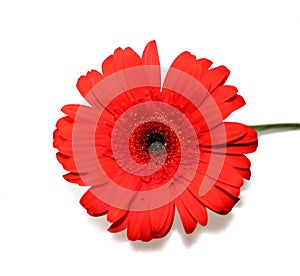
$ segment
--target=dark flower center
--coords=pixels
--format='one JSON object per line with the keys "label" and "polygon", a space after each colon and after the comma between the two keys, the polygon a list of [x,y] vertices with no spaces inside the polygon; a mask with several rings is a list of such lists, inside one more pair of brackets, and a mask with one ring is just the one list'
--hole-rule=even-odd
{"label": "dark flower center", "polygon": [[163,135],[159,133],[152,133],[148,136],[147,141],[147,148],[151,148],[152,151],[158,151],[162,150],[165,145],[165,140]]}
{"label": "dark flower center", "polygon": [[151,158],[151,153],[159,159],[161,155],[167,154],[165,164],[176,162],[177,159],[180,158],[180,144],[177,136],[173,130],[165,124],[158,122],[145,122],[134,129],[130,137],[129,143],[129,147],[130,153],[134,160],[138,163],[144,164],[149,162]]}

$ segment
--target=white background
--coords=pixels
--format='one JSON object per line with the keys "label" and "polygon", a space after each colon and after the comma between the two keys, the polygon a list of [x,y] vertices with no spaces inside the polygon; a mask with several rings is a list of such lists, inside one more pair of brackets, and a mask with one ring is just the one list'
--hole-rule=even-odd
{"label": "white background", "polygon": [[6,275],[175,275],[264,275],[299,275],[300,227],[300,183],[299,179],[300,131],[273,134],[259,136],[259,150],[250,156],[252,163],[252,179],[242,191],[241,200],[230,215],[222,217],[211,213],[208,226],[204,228],[198,227],[194,234],[186,236],[178,219],[167,237],[147,244],[127,241],[125,233],[113,234],[106,232],[108,224],[104,218],[90,218],[78,202],[85,190],[63,180],[64,171],[55,159],[55,151],[52,147],[52,135],[57,119],[61,117],[60,107],[69,103],[81,103],[82,99],[75,86],[78,77],[93,68],[100,70],[101,62],[118,47],[130,46],[140,54],[148,41],[156,38],[162,65],[167,67],[181,51],[188,50],[198,57],[206,57],[214,61],[216,65],[225,64],[232,72],[228,82],[237,86],[247,102],[246,106],[232,115],[229,119],[249,124],[288,122],[300,122],[299,100],[300,86],[300,1],[188,1],[32,1],[1,1],[0,7],[1,49],[0,53],[1,99],[1,135],[0,244],[0,275]]}

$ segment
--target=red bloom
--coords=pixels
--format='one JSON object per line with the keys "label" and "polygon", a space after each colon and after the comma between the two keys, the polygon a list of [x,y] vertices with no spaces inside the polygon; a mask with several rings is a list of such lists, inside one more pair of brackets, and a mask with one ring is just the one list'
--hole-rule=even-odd
{"label": "red bloom", "polygon": [[171,228],[176,206],[186,233],[192,233],[198,223],[204,226],[207,222],[207,207],[218,214],[228,214],[237,201],[244,179],[250,179],[250,162],[244,154],[255,151],[257,146],[257,132],[251,128],[239,123],[223,122],[233,111],[243,106],[245,102],[234,86],[224,85],[229,75],[229,70],[223,66],[210,69],[212,62],[206,59],[198,59],[186,51],[176,58],[168,72],[161,89],[161,71],[156,44],[154,40],[146,45],[141,58],[130,48],[118,49],[102,63],[102,74],[94,70],[79,78],[77,88],[90,106],[82,105],[66,105],[61,109],[67,116],[58,120],[54,134],[54,147],[58,149],[57,159],[69,173],[63,176],[67,181],[90,187],[79,201],[91,216],[107,215],[107,220],[111,222],[109,232],[118,232],[127,228],[128,239],[147,241],[165,236]]}

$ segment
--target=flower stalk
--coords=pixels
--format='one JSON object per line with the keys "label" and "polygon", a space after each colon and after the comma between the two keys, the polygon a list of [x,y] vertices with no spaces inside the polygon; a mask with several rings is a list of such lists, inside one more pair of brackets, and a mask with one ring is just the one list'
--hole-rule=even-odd
{"label": "flower stalk", "polygon": [[300,123],[282,123],[278,124],[270,124],[256,125],[248,126],[254,129],[259,132],[259,131],[276,130],[283,130],[281,131],[288,130],[295,130],[300,129]]}

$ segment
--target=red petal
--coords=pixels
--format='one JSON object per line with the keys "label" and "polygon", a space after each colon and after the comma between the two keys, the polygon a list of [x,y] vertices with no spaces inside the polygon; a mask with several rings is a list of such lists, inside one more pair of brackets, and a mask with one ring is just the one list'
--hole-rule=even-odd
{"label": "red petal", "polygon": [[181,71],[185,71],[186,68],[192,63],[196,61],[196,60],[195,56],[190,53],[186,51],[184,52],[183,52],[176,57],[171,66],[171,68],[175,68],[181,70]]}
{"label": "red petal", "polygon": [[[246,179],[250,179],[251,174],[250,169],[251,164],[249,160],[246,156],[242,155],[232,155],[226,154],[225,156],[224,163],[233,167],[242,177]],[[205,163],[209,163],[212,158],[216,158],[216,160],[220,159],[220,158],[224,157],[224,154],[213,153],[205,152],[202,151],[200,158],[201,162]]]}
{"label": "red petal", "polygon": [[145,65],[154,65],[156,66],[146,68],[147,79],[148,78],[151,84],[152,82],[153,84],[153,88],[157,94],[160,90],[161,82],[161,74],[159,57],[157,48],[156,43],[155,41],[150,41],[146,46],[143,52],[142,59],[142,63]]}
{"label": "red petal", "polygon": [[78,110],[80,106],[79,104],[68,104],[70,105],[66,105],[61,108],[61,111],[67,115],[73,120],[76,118]]}
{"label": "red petal", "polygon": [[170,230],[172,226],[174,218],[175,210],[175,205],[173,204],[174,203],[166,205],[169,207],[167,219],[166,219],[164,224],[160,231],[152,234],[156,238],[161,238],[165,236]]}
{"label": "red petal", "polygon": [[72,142],[73,141],[62,138],[60,135],[55,135],[53,143],[53,146],[58,149],[61,153],[68,156],[72,156],[73,152]]}
{"label": "red petal", "polygon": [[228,100],[224,103],[219,105],[220,110],[223,117],[223,119],[225,119],[234,111],[240,108],[246,104],[242,96],[238,95],[237,95]]}
{"label": "red petal", "polygon": [[195,60],[195,61],[190,63],[184,70],[185,73],[187,73],[196,79],[199,80],[207,74],[209,70],[208,70],[211,65],[213,64],[210,60],[206,59],[198,59],[200,60]]}
{"label": "red petal", "polygon": [[[188,188],[192,192],[194,196],[200,200],[202,204],[203,204],[215,212],[221,214],[225,214],[229,212],[234,205],[238,200],[237,196],[239,193],[239,189],[243,184],[243,180],[241,185],[237,185],[230,182],[230,180],[228,184],[228,178],[226,182],[224,182],[219,179],[215,181],[214,185],[205,195],[201,196],[199,194],[199,189],[202,183],[204,176],[197,173],[195,177]],[[221,179],[226,181],[226,177],[222,176]],[[238,175],[238,178],[241,178],[236,171],[235,173]],[[232,186],[234,188],[227,187],[228,186]],[[231,177],[228,174],[227,177]]]}
{"label": "red petal", "polygon": [[247,127],[247,135],[240,140],[235,142],[234,144],[242,144],[257,143],[258,141],[258,136],[257,132],[253,129],[249,127]]}
{"label": "red petal", "polygon": [[[201,75],[202,70],[201,65],[202,62],[201,61],[197,61],[195,56],[190,54],[189,52],[183,52],[176,58],[171,66],[171,68],[175,68],[180,70],[199,80]],[[183,74],[183,80],[180,82],[184,83],[184,76]]]}
{"label": "red petal", "polygon": [[233,186],[237,187],[241,187],[244,183],[243,179],[239,173],[230,165],[224,162],[226,160],[225,157],[222,161],[222,159],[216,160],[213,162],[222,162],[222,166],[219,171],[217,175],[216,173],[218,172],[212,171],[214,172],[208,171],[207,172],[208,167],[208,163],[204,163],[207,162],[202,159],[204,158],[202,158],[199,165],[196,176],[194,177],[197,178],[197,176],[200,182],[201,179],[201,183],[199,183],[199,186],[202,182],[201,176],[199,176],[197,174],[201,174],[200,175],[209,177],[213,179],[227,184]]}
{"label": "red petal", "polygon": [[[121,91],[126,92],[126,95],[132,103],[138,103],[140,99],[145,99],[145,92],[146,92],[144,88],[134,88],[134,93],[130,90],[133,90],[132,84],[128,82],[133,80],[131,79],[137,77],[132,75],[132,71],[125,70],[125,69],[138,67],[143,65],[141,58],[129,47],[124,49],[119,48],[115,50],[114,54],[109,57],[103,62],[102,67],[103,72],[104,76],[108,76],[114,73],[118,72],[118,74],[114,75],[110,81],[110,84],[115,83],[113,88],[117,91]],[[137,72],[141,75],[139,77],[141,82],[146,76],[143,71],[143,68],[142,70]]]}
{"label": "red petal", "polygon": [[133,241],[138,240],[141,236],[141,225],[143,221],[143,216],[142,212],[132,211],[130,211],[128,217],[128,224],[127,235],[128,239]]}
{"label": "red petal", "polygon": [[63,154],[59,152],[57,153],[56,154],[57,160],[61,163],[64,169],[69,171],[72,172],[77,172],[77,168],[75,163],[73,159],[69,156],[63,155]]}
{"label": "red petal", "polygon": [[113,223],[108,229],[109,232],[114,233],[120,232],[124,230],[128,227],[128,215],[125,216],[121,219]]}
{"label": "red petal", "polygon": [[212,146],[211,136],[212,137],[214,138],[214,145],[218,145],[222,144],[224,145],[241,139],[247,134],[248,128],[247,126],[239,123],[237,123],[226,122],[208,131],[201,134],[200,141],[201,146]]}
{"label": "red petal", "polygon": [[153,233],[157,233],[161,231],[163,227],[166,222],[169,215],[169,205],[166,205],[156,209],[150,210],[151,228]]}
{"label": "red petal", "polygon": [[85,98],[86,95],[90,92],[91,88],[90,83],[87,77],[85,76],[80,76],[78,80],[76,86],[79,91],[84,98]]}
{"label": "red petal", "polygon": [[91,188],[83,195],[80,201],[80,203],[87,211],[91,216],[101,216],[107,213],[109,206],[98,198],[93,192],[93,188]]}
{"label": "red petal", "polygon": [[241,169],[237,168],[238,173],[245,179],[250,180],[251,176],[251,173],[250,169]]}
{"label": "red petal", "polygon": [[230,194],[228,193],[224,190],[218,187],[214,186],[205,196],[200,197],[201,202],[214,212],[221,214],[226,214],[230,212],[233,207],[238,201],[239,199],[234,197]]}
{"label": "red petal", "polygon": [[[195,87],[195,83],[189,78],[185,75],[188,74],[198,81],[202,73],[202,61],[197,61],[195,57],[188,52],[183,52],[175,59],[166,75],[163,86],[163,90],[167,88],[175,91],[179,91],[184,94],[188,93],[193,95],[195,93],[199,94],[198,87]],[[199,104],[206,95],[199,95]],[[171,70],[173,69],[179,69],[177,70]],[[183,73],[179,72],[182,71]]]}
{"label": "red petal", "polygon": [[107,218],[107,220],[111,222],[115,222],[119,220],[125,216],[128,212],[129,211],[121,209],[111,206],[108,211]]}
{"label": "red petal", "polygon": [[187,234],[192,233],[195,229],[197,225],[197,223],[196,221],[188,211],[184,204],[183,203],[180,197],[179,197],[175,200],[175,204],[181,219],[184,229]]}
{"label": "red petal", "polygon": [[95,86],[97,84],[102,80],[103,80],[103,75],[99,73],[99,72],[95,70],[92,70],[88,72],[86,76],[88,79],[90,83],[91,88]]}
{"label": "red petal", "polygon": [[74,119],[76,123],[84,122],[85,123],[89,122],[92,123],[96,123],[98,120],[101,114],[97,109],[88,106],[75,104],[70,104],[62,107],[62,112],[69,116],[73,121]]}
{"label": "red petal", "polygon": [[220,66],[209,70],[207,74],[202,78],[201,77],[201,82],[208,91],[211,92],[217,88],[218,86],[223,85],[226,81],[230,74],[230,71],[224,66]]}
{"label": "red petal", "polygon": [[58,120],[56,124],[56,128],[60,129],[59,128],[72,125],[74,123],[74,119],[73,121],[70,117],[66,116],[67,117],[63,117]]}
{"label": "red petal", "polygon": [[101,158],[100,161],[101,164],[103,169],[106,173],[114,182],[123,187],[131,190],[136,191],[140,185],[140,177],[129,173],[124,171],[116,162],[116,161],[109,157],[107,158]]}
{"label": "red petal", "polygon": [[235,96],[238,92],[238,90],[236,87],[228,85],[221,85],[223,86],[218,86],[211,94],[216,102],[221,103],[222,103],[230,99]]}
{"label": "red petal", "polygon": [[239,198],[238,197],[240,193],[240,188],[238,187],[234,187],[220,182],[216,182],[215,186],[225,191],[233,197],[235,198]]}
{"label": "red petal", "polygon": [[143,220],[141,226],[141,232],[140,240],[145,241],[143,242],[147,242],[153,239],[151,229],[150,216],[150,212],[148,211],[143,211],[140,213],[143,213]]}
{"label": "red petal", "polygon": [[102,67],[103,74],[106,76],[110,75],[118,71],[128,68],[142,65],[141,58],[129,47],[125,49],[117,48],[114,53],[114,54],[110,56],[103,62]]}
{"label": "red petal", "polygon": [[103,77],[99,72],[95,70],[90,70],[92,71],[88,72],[86,76],[81,76],[78,80],[76,86],[79,91],[84,98],[87,99],[87,96],[90,91],[91,93],[92,88],[103,79]]}
{"label": "red petal", "polygon": [[[223,146],[218,147],[218,146],[210,148],[208,147],[202,147],[201,150],[215,153],[219,153],[224,154],[224,152],[229,155],[240,155],[255,152],[257,148],[258,144],[258,141],[256,141],[251,143],[245,144],[238,144],[240,143],[234,144],[229,144],[226,146]],[[225,151],[224,148],[224,147],[225,147]]]}
{"label": "red petal", "polygon": [[195,197],[190,191],[191,190],[186,189],[180,196],[182,202],[185,206],[188,211],[193,217],[197,222],[203,226],[205,226],[207,223],[208,218],[206,209]]}
{"label": "red petal", "polygon": [[244,154],[251,153],[256,151],[258,145],[257,142],[253,142],[255,143],[246,144],[236,145],[228,145],[226,148],[226,153],[229,154]]}
{"label": "red petal", "polygon": [[200,78],[205,76],[208,73],[209,69],[213,63],[213,62],[205,58],[202,58],[197,60],[197,63],[200,68],[200,73],[201,71]]}
{"label": "red petal", "polygon": [[145,47],[145,48],[143,52],[142,59],[142,63],[145,65],[160,65],[159,57],[156,42],[154,41],[150,41]]}
{"label": "red petal", "polygon": [[66,181],[77,184],[81,186],[86,186],[84,182],[83,182],[81,177],[79,173],[68,173],[63,176]]}
{"label": "red petal", "polygon": [[59,136],[60,136],[65,139],[70,139],[68,140],[72,139],[73,129],[73,124],[68,124],[70,125],[60,126],[58,129]]}
{"label": "red petal", "polygon": [[246,156],[242,155],[226,155],[226,162],[230,164],[234,167],[236,168],[249,169],[251,165],[251,163],[249,159]]}

